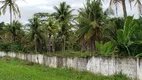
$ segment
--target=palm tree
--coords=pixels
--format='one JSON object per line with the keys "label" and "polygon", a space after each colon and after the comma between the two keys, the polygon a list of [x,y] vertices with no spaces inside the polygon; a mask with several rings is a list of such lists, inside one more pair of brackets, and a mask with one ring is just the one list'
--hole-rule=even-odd
{"label": "palm tree", "polygon": [[[56,34],[58,30],[58,24],[55,19],[51,16],[50,18],[49,16],[48,22],[45,28],[47,28],[44,30],[47,30],[47,34],[50,35],[48,37],[49,47],[52,46],[52,48],[49,48],[49,53],[50,51],[54,52],[55,50],[55,40]],[[51,39],[52,39],[52,40],[51,41]],[[53,45],[50,45],[51,44]]]}
{"label": "palm tree", "polygon": [[19,36],[22,31],[21,28],[22,28],[22,24],[18,21],[15,21],[15,20],[11,23],[13,24],[8,24],[8,33],[9,31],[11,35],[12,34],[13,41],[17,40],[15,39],[20,39],[20,36]]}
{"label": "palm tree", "polygon": [[56,34],[58,31],[58,24],[56,19],[54,18],[56,17],[51,14],[47,13],[35,13],[34,16],[38,17],[41,23],[42,28],[41,29],[43,32],[44,37],[45,35],[45,42],[44,40],[46,48],[48,54],[49,51],[50,52],[54,52],[55,50],[55,40]]}
{"label": "palm tree", "polygon": [[49,17],[49,13],[45,13],[41,12],[43,13],[39,12],[40,13],[36,13],[33,15],[42,19],[43,17],[45,21],[45,18],[48,18]]}
{"label": "palm tree", "polygon": [[122,18],[107,18],[106,20],[105,18],[104,30],[103,34],[104,32],[104,39],[105,41],[109,41],[112,40],[110,41],[117,40],[117,30],[119,29],[123,29],[124,23],[124,19]]}
{"label": "palm tree", "polygon": [[59,22],[61,27],[60,33],[62,41],[62,53],[64,53],[65,49],[66,45],[65,47],[66,43],[66,37],[67,39],[66,35],[68,31],[71,27],[70,28],[70,23],[73,17],[73,15],[71,15],[71,14],[73,10],[74,9],[69,9],[71,8],[70,5],[67,5],[66,2],[61,2],[63,3],[60,3],[59,7],[55,6],[54,8],[56,11],[54,14],[56,18]]}
{"label": "palm tree", "polygon": [[0,39],[4,41],[4,37],[7,35],[5,35],[6,33],[5,28],[5,24],[6,23],[2,22],[0,24]]}
{"label": "palm tree", "polygon": [[[124,20],[126,20],[127,14],[126,1],[127,0],[110,0],[110,6],[113,5],[115,5],[116,6],[116,10],[117,12],[117,8],[120,2],[120,4],[121,4],[123,9],[121,10],[123,10]],[[132,2],[136,1],[135,2],[135,4],[138,4],[139,11],[141,12],[141,5],[142,7],[141,2],[140,0],[128,0],[131,8],[132,6]]]}
{"label": "palm tree", "polygon": [[[0,9],[0,10],[4,15],[6,12],[7,6],[9,8],[10,18],[10,23],[12,23],[12,12],[16,18],[16,14],[20,19],[21,16],[19,8],[17,4],[16,5],[16,0],[1,0],[0,2],[2,5]],[[23,1],[24,1],[25,0],[23,0]]]}
{"label": "palm tree", "polygon": [[[58,24],[54,17],[50,15],[50,17],[49,15],[47,19],[43,19],[42,18],[41,23],[43,27],[42,28],[43,33],[44,31],[45,41],[46,45],[47,53],[52,51],[53,53],[55,50],[55,40],[56,34],[58,30]],[[52,44],[52,45],[51,46],[51,44]],[[52,48],[51,49],[51,47],[52,47]]]}
{"label": "palm tree", "polygon": [[78,40],[81,44],[82,46],[87,45],[91,53],[93,53],[93,52],[95,49],[95,41],[101,41],[102,39],[102,30],[103,16],[104,18],[102,7],[101,9],[101,4],[100,0],[96,1],[95,0],[93,1],[87,1],[86,5],[85,5],[83,9],[82,7],[79,11],[79,15],[78,22],[79,30],[77,32],[78,36]]}
{"label": "palm tree", "polygon": [[29,24],[26,25],[30,26],[30,29],[31,41],[34,41],[35,51],[36,53],[40,48],[41,50],[42,43],[42,39],[40,27],[40,20],[36,17],[31,18],[33,19],[29,19]]}

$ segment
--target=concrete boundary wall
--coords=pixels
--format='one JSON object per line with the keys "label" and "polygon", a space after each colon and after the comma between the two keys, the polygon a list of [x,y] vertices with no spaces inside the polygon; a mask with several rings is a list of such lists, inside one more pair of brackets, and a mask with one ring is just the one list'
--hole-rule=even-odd
{"label": "concrete boundary wall", "polygon": [[45,55],[41,54],[25,54],[9,52],[8,53],[2,52],[0,52],[0,57],[7,56],[14,57],[12,58],[16,57],[20,59],[29,61],[35,63],[36,63],[47,66],[55,68],[71,68],[82,71],[87,71],[91,72],[95,74],[110,75],[116,74],[121,72],[131,78],[139,80],[142,80],[142,58],[114,58],[98,57],[84,58],[74,57],[76,58],[71,58],[55,57],[49,57]]}

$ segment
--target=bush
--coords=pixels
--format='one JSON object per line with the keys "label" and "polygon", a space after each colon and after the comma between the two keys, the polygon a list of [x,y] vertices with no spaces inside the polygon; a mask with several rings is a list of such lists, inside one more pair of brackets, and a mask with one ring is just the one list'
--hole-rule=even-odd
{"label": "bush", "polygon": [[8,52],[9,50],[9,48],[8,48],[10,45],[10,43],[0,43],[0,51],[3,51]]}
{"label": "bush", "polygon": [[0,51],[3,51],[7,52],[12,51],[12,52],[25,51],[25,48],[19,43],[0,43]]}
{"label": "bush", "polygon": [[113,50],[113,43],[112,42],[108,42],[104,43],[101,41],[100,43],[96,41],[95,43],[97,50],[96,52],[99,54],[103,55],[101,56],[106,56],[110,55]]}
{"label": "bush", "polygon": [[16,43],[11,43],[9,47],[8,47],[10,51],[16,52],[24,50],[23,49],[23,48],[20,44]]}

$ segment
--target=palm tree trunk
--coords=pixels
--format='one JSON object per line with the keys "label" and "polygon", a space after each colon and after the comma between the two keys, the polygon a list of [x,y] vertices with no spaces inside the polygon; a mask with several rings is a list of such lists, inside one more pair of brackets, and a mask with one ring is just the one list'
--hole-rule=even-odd
{"label": "palm tree trunk", "polygon": [[48,33],[47,31],[45,36],[46,48],[48,54]]}
{"label": "palm tree trunk", "polygon": [[66,44],[66,38],[64,34],[64,45],[63,49],[65,53],[65,46],[66,48],[65,42]]}
{"label": "palm tree trunk", "polygon": [[81,45],[81,52],[87,51],[86,50],[85,46],[86,46],[84,42],[82,40]]}
{"label": "palm tree trunk", "polygon": [[52,51],[55,52],[55,37],[53,37],[52,46]]}
{"label": "palm tree trunk", "polygon": [[10,13],[10,26],[12,23],[12,7],[13,6],[9,5]]}
{"label": "palm tree trunk", "polygon": [[48,51],[50,54],[51,50],[51,34],[49,34],[48,41]]}
{"label": "palm tree trunk", "polygon": [[35,52],[37,52],[37,36],[35,36],[35,41],[34,39],[35,47]]}
{"label": "palm tree trunk", "polygon": [[38,47],[39,45],[39,50],[42,51],[43,47],[43,43],[41,39],[39,37],[39,42]]}
{"label": "palm tree trunk", "polygon": [[65,50],[65,35],[63,35],[62,38],[62,54],[64,54]]}
{"label": "palm tree trunk", "polygon": [[90,52],[91,50],[90,54],[91,56],[94,52],[95,50],[94,47],[94,43],[95,45],[94,39],[91,39],[90,44],[91,42],[90,47]]}
{"label": "palm tree trunk", "polygon": [[84,50],[84,46],[85,45],[81,44],[81,52],[85,51]]}
{"label": "palm tree trunk", "polygon": [[63,47],[64,46],[63,43],[63,35],[61,40],[62,44],[61,42],[62,46],[61,45],[62,49],[62,54],[64,54]]}
{"label": "palm tree trunk", "polygon": [[126,21],[127,15],[126,5],[125,0],[122,0],[123,13],[124,17],[124,21]]}
{"label": "palm tree trunk", "polygon": [[[10,27],[12,27],[12,7],[13,6],[9,5],[10,15]],[[10,39],[10,43],[11,42],[13,41],[11,40],[12,39],[15,40],[11,37],[13,36],[10,36],[11,39]]]}

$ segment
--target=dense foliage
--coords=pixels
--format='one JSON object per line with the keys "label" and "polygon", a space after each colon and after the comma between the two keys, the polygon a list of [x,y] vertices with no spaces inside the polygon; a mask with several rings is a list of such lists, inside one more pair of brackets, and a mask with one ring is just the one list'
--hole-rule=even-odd
{"label": "dense foliage", "polygon": [[[3,51],[12,51],[19,52],[19,51],[28,53],[29,52],[41,53],[48,54],[53,54],[58,52],[63,54],[69,54],[77,52],[81,55],[84,53],[86,53],[90,55],[103,56],[135,56],[140,54],[138,53],[142,53],[142,17],[137,18],[139,19],[134,19],[133,16],[127,16],[126,9],[125,11],[126,7],[125,4],[127,3],[123,0],[119,2],[119,0],[111,0],[111,8],[113,3],[118,5],[118,3],[122,2],[123,6],[124,18],[114,17],[113,18],[109,16],[108,12],[109,10],[110,12],[109,7],[105,12],[102,7],[102,2],[104,1],[98,0],[87,0],[83,8],[78,9],[78,15],[73,15],[74,8],[73,10],[70,5],[69,5],[65,2],[61,2],[59,6],[55,6],[52,8],[56,11],[54,13],[50,14],[48,12],[44,13],[40,12],[39,13],[35,13],[31,19],[29,19],[29,23],[27,24],[23,24],[18,21],[12,21],[9,23],[0,22],[0,50]],[[14,2],[16,6],[16,10],[13,10],[14,6],[10,8],[16,14],[20,15],[20,12],[18,6],[18,5]],[[7,5],[3,5],[1,9],[0,9],[2,13],[5,13],[5,8],[8,4],[12,6],[11,2],[6,2],[8,3]],[[136,2],[140,7],[141,3],[141,2],[138,0]],[[5,0],[8,1],[10,0]],[[70,52],[68,53],[65,52]],[[130,4],[131,5],[131,1]]]}

